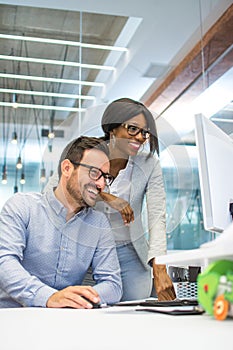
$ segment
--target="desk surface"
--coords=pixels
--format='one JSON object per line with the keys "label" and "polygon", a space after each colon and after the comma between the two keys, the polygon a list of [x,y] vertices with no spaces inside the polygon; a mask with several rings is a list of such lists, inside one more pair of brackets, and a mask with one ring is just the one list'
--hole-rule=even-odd
{"label": "desk surface", "polygon": [[169,350],[173,349],[186,350],[217,350],[225,348],[229,350],[233,349],[232,335],[233,327],[233,319],[228,319],[224,321],[217,321],[207,314],[191,316],[175,316],[135,311],[135,307],[125,307],[120,306],[103,309],[82,310],[64,309],[25,308],[15,309],[0,309],[0,345],[2,350],[92,350],[126,350],[142,348],[146,350],[158,349]]}
{"label": "desk surface", "polygon": [[211,262],[220,259],[233,259],[233,248],[232,244],[224,246],[219,246],[208,248],[202,248],[190,250],[186,250],[165,255],[157,257],[156,260],[158,264],[182,265],[203,266],[207,266]]}

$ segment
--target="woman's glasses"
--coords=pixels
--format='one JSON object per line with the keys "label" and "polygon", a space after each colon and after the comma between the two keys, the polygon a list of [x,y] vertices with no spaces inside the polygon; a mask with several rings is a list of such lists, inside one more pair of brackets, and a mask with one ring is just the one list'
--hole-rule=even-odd
{"label": "woman's glasses", "polygon": [[106,185],[109,186],[111,185],[114,179],[114,178],[111,174],[107,173],[105,173],[100,169],[96,167],[81,163],[77,162],[74,162],[70,160],[71,163],[76,166],[81,166],[85,167],[89,169],[89,175],[90,179],[94,180],[95,181],[99,180],[102,176],[104,177]]}
{"label": "woman's glasses", "polygon": [[148,139],[150,136],[150,134],[149,129],[146,130],[142,128],[136,127],[138,126],[123,123],[123,124],[120,125],[127,129],[128,134],[131,136],[135,136],[139,134],[140,132],[141,134],[144,139]]}

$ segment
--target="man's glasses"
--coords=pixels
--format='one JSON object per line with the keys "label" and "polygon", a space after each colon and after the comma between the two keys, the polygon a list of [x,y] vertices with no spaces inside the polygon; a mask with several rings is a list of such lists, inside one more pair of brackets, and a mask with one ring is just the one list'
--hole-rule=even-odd
{"label": "man's glasses", "polygon": [[74,162],[70,160],[70,161],[73,165],[86,167],[87,168],[89,169],[89,175],[90,179],[91,179],[95,181],[99,180],[102,176],[104,177],[106,185],[109,186],[111,185],[114,179],[114,178],[111,174],[107,173],[105,173],[100,169],[96,167],[81,163],[77,162]]}
{"label": "man's glasses", "polygon": [[141,134],[143,138],[143,139],[147,139],[151,136],[150,135],[149,129],[146,130],[142,128],[136,127],[138,126],[123,123],[123,124],[120,125],[127,129],[128,134],[131,136],[135,136],[139,134],[140,132]]}

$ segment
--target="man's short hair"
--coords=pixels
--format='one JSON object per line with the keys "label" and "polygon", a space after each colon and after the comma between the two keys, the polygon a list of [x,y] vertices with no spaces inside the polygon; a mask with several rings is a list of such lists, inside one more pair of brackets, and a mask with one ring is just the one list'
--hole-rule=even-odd
{"label": "man's short hair", "polygon": [[99,150],[103,152],[109,157],[109,149],[105,141],[104,141],[100,138],[84,136],[80,136],[69,143],[67,145],[64,149],[60,157],[59,163],[58,166],[58,170],[59,180],[61,176],[61,164],[63,160],[68,159],[72,162],[80,162],[83,157],[85,150],[94,149],[95,149]]}

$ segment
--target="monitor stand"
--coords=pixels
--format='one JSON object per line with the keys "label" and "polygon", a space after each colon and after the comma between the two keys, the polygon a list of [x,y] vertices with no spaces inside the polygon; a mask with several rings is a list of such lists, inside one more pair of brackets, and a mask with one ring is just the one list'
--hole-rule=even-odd
{"label": "monitor stand", "polygon": [[222,234],[212,241],[208,242],[205,243],[200,246],[201,249],[204,248],[224,247],[225,247],[229,245],[233,246],[233,223],[232,223],[221,233]]}

